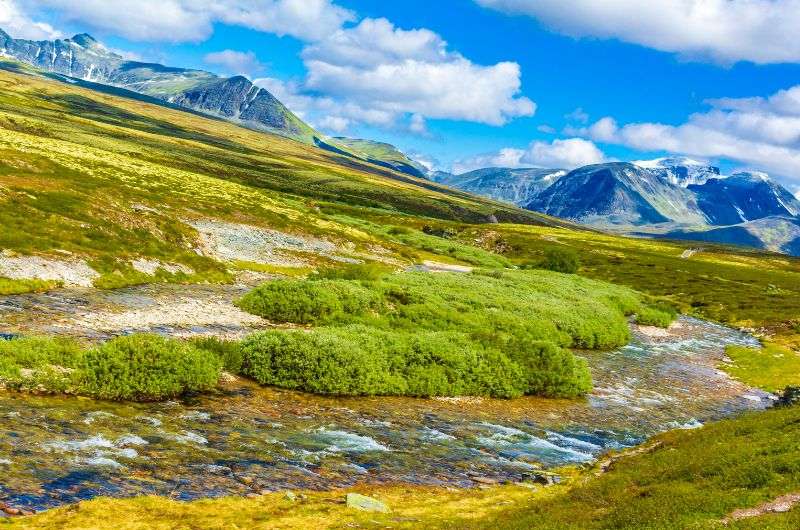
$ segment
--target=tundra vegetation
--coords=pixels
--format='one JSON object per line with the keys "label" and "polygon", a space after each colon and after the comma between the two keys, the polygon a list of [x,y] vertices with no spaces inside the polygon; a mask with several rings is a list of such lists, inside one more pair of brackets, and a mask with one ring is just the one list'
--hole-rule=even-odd
{"label": "tundra vegetation", "polygon": [[241,308],[276,323],[314,325],[310,331],[276,329],[256,334],[243,341],[243,372],[263,384],[327,394],[352,395],[476,395],[511,398],[526,394],[571,398],[591,390],[591,378],[586,362],[568,348],[609,349],[626,344],[630,337],[626,315],[642,315],[648,323],[668,327],[676,313],[649,306],[636,291],[607,283],[550,271],[497,271],[493,273],[453,274],[402,273],[377,275],[374,270],[362,267],[336,273],[324,272],[319,279],[271,281],[253,290],[237,302]]}
{"label": "tundra vegetation", "polygon": [[[634,314],[640,323],[667,325],[676,311],[751,330],[766,341],[766,349],[729,349],[730,363],[721,367],[746,383],[774,391],[797,385],[800,333],[800,259],[709,244],[684,259],[695,243],[634,239],[604,234],[453,190],[225,122],[48,80],[13,63],[4,63],[0,76],[0,241],[2,255],[81,259],[99,273],[94,286],[108,289],[147,282],[229,282],[241,269],[310,278],[269,283],[243,298],[241,306],[285,326],[238,343],[207,339],[184,342],[137,335],[94,346],[65,339],[29,337],[0,342],[0,379],[10,389],[75,393],[109,399],[163,399],[213,388],[221,370],[246,374],[264,383],[329,393],[387,393],[429,395],[469,392],[488,395],[576,395],[589,387],[584,363],[570,348],[611,348],[628,340],[625,315]],[[722,523],[736,508],[750,508],[800,489],[797,445],[800,410],[795,405],[658,436],[652,450],[618,460],[606,470],[562,470],[572,480],[536,491],[509,485],[467,492],[397,486],[363,487],[359,490],[389,503],[393,514],[361,514],[336,503],[342,492],[310,493],[299,503],[277,493],[256,499],[222,499],[183,503],[161,498],[100,499],[1,524],[10,528],[94,528],[115,514],[118,520],[165,528],[180,524],[201,528],[259,527],[532,528],[799,528],[800,510]],[[481,267],[475,275],[428,275],[347,268],[310,275],[320,264],[312,259],[301,269],[238,260],[224,262],[202,253],[200,235],[186,220],[215,219],[347,243],[354,254],[381,249],[381,256],[400,268],[427,260]],[[315,374],[362,349],[374,355],[357,359],[373,369],[311,381]],[[0,278],[0,295],[53,290],[59,281]],[[141,258],[182,265],[193,272],[144,274],[131,264]],[[539,316],[523,322],[517,311]],[[458,356],[442,344],[459,344]],[[299,368],[294,357],[313,363]],[[159,369],[142,373],[143,363]]]}

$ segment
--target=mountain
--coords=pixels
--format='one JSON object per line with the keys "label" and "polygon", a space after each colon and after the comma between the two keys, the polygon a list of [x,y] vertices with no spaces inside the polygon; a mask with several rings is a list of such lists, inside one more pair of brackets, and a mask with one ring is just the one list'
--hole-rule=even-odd
{"label": "mountain", "polygon": [[430,178],[440,183],[466,191],[522,206],[527,204],[556,181],[568,172],[558,169],[528,168],[499,168],[495,167],[480,169],[457,175],[438,172]]}
{"label": "mountain", "polygon": [[687,187],[690,185],[702,185],[710,179],[716,178],[720,178],[720,172],[719,168],[707,165],[689,158],[683,157],[666,157],[653,160],[644,160],[633,162],[633,164],[641,168],[649,170],[653,174],[670,183],[682,187]]}
{"label": "mountain", "polygon": [[695,193],[698,203],[708,218],[710,225],[731,225],[772,216],[785,216],[794,217],[800,215],[800,201],[781,185],[773,181],[764,173],[741,172],[724,179],[717,178],[709,180],[704,185],[690,185],[688,188]]}
{"label": "mountain", "polygon": [[335,146],[344,146],[352,153],[372,163],[386,167],[407,174],[422,178],[426,178],[427,172],[423,166],[411,159],[394,146],[390,144],[386,143],[363,139],[357,139],[342,137],[335,137],[331,139]]}
{"label": "mountain", "polygon": [[770,216],[763,218],[734,225],[704,230],[678,230],[665,233],[657,236],[672,239],[693,240],[746,246],[780,252],[796,256],[800,254],[800,219],[796,218],[777,216]]}
{"label": "mountain", "polygon": [[632,163],[615,162],[585,166],[572,171],[559,179],[525,206],[529,209],[583,223],[603,226],[610,225],[627,225],[634,226],[672,222],[687,224],[705,224],[705,217],[690,190],[672,184],[655,173]]}
{"label": "mountain", "polygon": [[87,81],[119,87],[183,107],[226,119],[254,128],[287,136],[310,144],[319,133],[303,122],[266,90],[254,85],[244,77],[221,78],[209,72],[127,60],[120,55],[109,50],[88,34],[80,34],[68,39],[49,41],[34,41],[12,38],[3,31],[0,35],[0,54],[31,65],[41,70]]}

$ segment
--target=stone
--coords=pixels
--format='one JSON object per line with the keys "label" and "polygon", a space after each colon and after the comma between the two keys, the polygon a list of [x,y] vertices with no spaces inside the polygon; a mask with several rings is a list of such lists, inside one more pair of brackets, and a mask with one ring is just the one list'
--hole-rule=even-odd
{"label": "stone", "polygon": [[471,480],[480,484],[490,485],[494,485],[498,483],[498,481],[494,479],[488,477],[476,476],[477,477],[472,477]]}
{"label": "stone", "polygon": [[290,491],[287,491],[285,494],[285,498],[288,500],[293,502],[297,500],[297,496],[294,492]]}
{"label": "stone", "polygon": [[355,493],[348,493],[346,497],[346,507],[358,509],[364,511],[372,512],[389,513],[390,509],[386,504],[373,498],[363,495]]}

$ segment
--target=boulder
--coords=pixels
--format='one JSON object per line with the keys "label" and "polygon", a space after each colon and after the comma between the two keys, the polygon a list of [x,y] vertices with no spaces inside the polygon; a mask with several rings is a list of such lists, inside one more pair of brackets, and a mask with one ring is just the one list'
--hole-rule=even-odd
{"label": "boulder", "polygon": [[348,493],[346,497],[346,504],[348,507],[370,512],[375,512],[386,513],[390,512],[390,508],[384,503],[373,498],[355,493]]}

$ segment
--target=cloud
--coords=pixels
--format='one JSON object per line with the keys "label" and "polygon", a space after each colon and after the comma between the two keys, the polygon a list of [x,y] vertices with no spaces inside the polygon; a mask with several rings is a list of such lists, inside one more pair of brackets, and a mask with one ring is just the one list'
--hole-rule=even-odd
{"label": "cloud", "polygon": [[589,116],[580,106],[570,113],[564,116],[567,120],[571,121],[575,121],[581,123],[587,123],[589,120]]}
{"label": "cloud", "polygon": [[322,129],[332,131],[336,133],[341,133],[347,130],[351,123],[351,120],[338,116],[333,116],[329,115],[322,118],[317,124],[318,127]]}
{"label": "cloud", "polygon": [[397,114],[415,114],[425,118],[463,120],[500,126],[517,117],[534,115],[536,106],[532,101],[520,95],[521,75],[519,64],[512,62],[503,62],[486,66],[476,64],[457,53],[448,51],[446,43],[436,34],[426,29],[404,30],[396,27],[387,20],[367,18],[353,28],[341,29],[328,38],[307,47],[302,54],[308,73],[305,88],[354,102],[362,107]]}
{"label": "cloud", "polygon": [[722,158],[739,162],[782,175],[796,184],[800,183],[800,84],[765,98],[728,98],[707,101],[711,108],[706,112],[691,114],[684,123],[676,125],[648,122],[631,123],[620,125],[611,117],[606,117],[588,126],[573,132],[596,141],[619,144],[642,151],[661,151],[710,158]]}
{"label": "cloud", "polygon": [[329,0],[116,0],[112,2],[105,0],[20,0],[31,9],[57,10],[57,15],[66,21],[77,22],[136,41],[175,42],[199,42],[208,38],[213,31],[213,24],[219,22],[282,35],[288,35],[307,41],[319,40],[335,32],[346,22],[354,20],[354,14],[350,11],[335,5]]}
{"label": "cloud", "polygon": [[576,37],[613,38],[667,52],[677,53],[692,59],[708,59],[723,63],[746,61],[762,64],[788,62],[800,62],[800,40],[795,37],[800,26],[800,0],[616,0],[599,2],[595,0],[573,0],[567,5],[561,0],[474,0],[480,5],[514,14],[525,14],[536,18],[546,26],[564,34]]}
{"label": "cloud", "polygon": [[47,23],[34,21],[20,9],[18,5],[12,0],[0,0],[0,27],[15,38],[37,40],[45,40],[58,38],[62,36],[60,33]]}
{"label": "cloud", "polygon": [[493,154],[482,155],[454,163],[453,168],[454,173],[461,173],[475,169],[486,167],[539,167],[565,169],[572,169],[586,165],[600,163],[606,160],[604,153],[592,142],[581,138],[570,138],[566,139],[555,139],[551,142],[535,141],[530,144],[527,149],[504,148]]}
{"label": "cloud", "polygon": [[354,27],[339,30],[326,39],[308,45],[301,54],[308,73],[303,79],[288,83],[269,78],[257,79],[255,83],[270,91],[291,109],[321,127],[340,133],[357,123],[404,131],[423,136],[428,136],[427,119],[462,120],[500,126],[517,117],[533,115],[536,107],[532,101],[520,95],[521,77],[519,65],[509,61],[486,66],[476,64],[459,54],[448,50],[447,43],[437,34],[427,29],[402,30],[387,20],[366,18]]}
{"label": "cloud", "polygon": [[209,53],[204,56],[204,62],[221,67],[225,73],[239,75],[250,75],[264,69],[263,65],[259,61],[255,54],[251,51],[243,52],[227,49],[222,51]]}
{"label": "cloud", "polygon": [[555,134],[556,132],[555,128],[551,126],[546,124],[542,124],[542,125],[537,126],[537,131],[547,134]]}
{"label": "cloud", "polygon": [[[534,115],[536,104],[521,94],[521,70],[516,62],[504,61],[493,64],[477,64],[450,48],[441,36],[426,28],[400,29],[384,18],[364,18],[354,25],[356,14],[327,0],[114,0],[15,0],[24,3],[29,13],[46,12],[51,18],[80,24],[133,40],[161,42],[199,42],[208,38],[218,23],[237,25],[260,31],[293,36],[305,42],[301,55],[306,71],[302,79],[284,83],[265,77],[258,81],[301,116],[337,132],[359,123],[402,130],[419,135],[428,135],[427,122],[432,119],[461,120],[499,126],[519,117]],[[251,75],[262,68],[251,52],[224,50],[208,54],[205,59],[229,73]]]}

